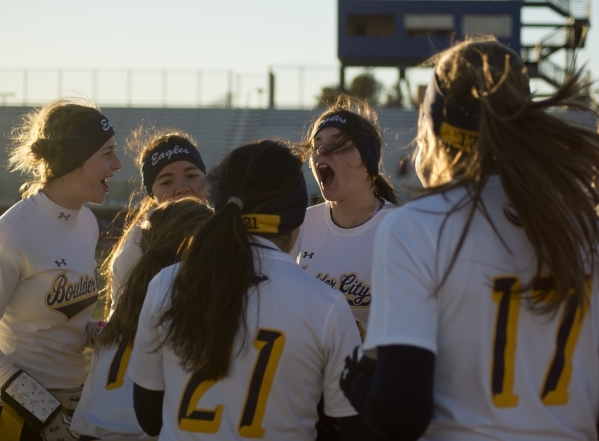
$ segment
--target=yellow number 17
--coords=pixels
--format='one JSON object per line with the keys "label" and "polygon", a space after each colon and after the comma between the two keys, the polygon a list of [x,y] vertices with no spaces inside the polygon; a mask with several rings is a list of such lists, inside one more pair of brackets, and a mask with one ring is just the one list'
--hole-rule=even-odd
{"label": "yellow number 17", "polygon": [[[493,299],[498,305],[493,343],[491,378],[492,401],[495,406],[501,408],[518,406],[518,395],[513,391],[519,311],[521,307],[521,284],[518,278],[514,276],[495,278],[493,286]],[[570,301],[566,302],[557,331],[555,348],[551,363],[547,371],[540,396],[544,405],[562,405],[568,402],[568,387],[572,372],[572,356],[578,340],[587,308],[578,306],[573,296]],[[533,292],[544,291],[546,286],[551,286],[552,278],[545,277],[539,279],[534,283]],[[590,289],[590,278],[584,286],[588,293]]]}

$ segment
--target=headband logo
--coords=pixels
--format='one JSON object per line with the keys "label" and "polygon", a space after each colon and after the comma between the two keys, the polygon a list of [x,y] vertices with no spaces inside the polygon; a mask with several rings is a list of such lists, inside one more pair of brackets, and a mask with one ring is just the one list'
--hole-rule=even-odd
{"label": "headband logo", "polygon": [[335,116],[332,116],[323,120],[319,125],[320,126],[321,126],[328,122],[340,122],[340,123],[344,124],[348,121],[346,119],[342,118],[338,115],[333,115]]}
{"label": "headband logo", "polygon": [[102,125],[104,131],[108,131],[109,129],[113,127],[113,125],[107,119],[103,119],[100,121]]}
{"label": "headband logo", "polygon": [[278,228],[281,223],[281,218],[279,215],[261,214],[250,214],[248,215],[241,215],[242,219],[245,226],[251,233],[278,233]]}
{"label": "headband logo", "polygon": [[165,158],[166,158],[170,159],[173,154],[187,154],[191,153],[186,149],[188,148],[181,148],[177,145],[172,149],[165,152],[159,153],[161,154],[156,153],[152,155],[152,166],[156,165],[159,161]]}
{"label": "headband logo", "polygon": [[474,146],[478,139],[479,132],[462,129],[454,126],[446,122],[442,122],[440,129],[440,137],[442,141],[458,149],[469,152],[474,150]]}

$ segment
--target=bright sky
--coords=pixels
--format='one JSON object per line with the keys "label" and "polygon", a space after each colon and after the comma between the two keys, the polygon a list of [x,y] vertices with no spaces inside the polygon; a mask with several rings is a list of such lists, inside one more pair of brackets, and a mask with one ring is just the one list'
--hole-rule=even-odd
{"label": "bright sky", "polygon": [[[266,74],[269,66],[274,66],[277,77],[277,97],[279,101],[310,106],[321,85],[334,83],[337,79],[337,0],[172,0],[166,1],[144,0],[108,0],[98,3],[70,0],[3,0],[0,5],[0,91],[15,94],[4,98],[9,102],[21,103],[25,92],[30,100],[55,98],[57,93],[68,95],[79,92],[107,101],[125,101],[127,80],[125,69],[150,68],[154,71],[134,71],[130,80],[134,86],[128,97],[134,102],[149,101],[159,104],[167,87],[169,101],[213,103],[223,99],[227,88],[231,86],[237,104],[254,106],[265,103],[265,96]],[[591,23],[596,23],[597,29],[591,28],[586,48],[579,55],[580,62],[590,60],[589,65],[595,78],[599,78],[599,57],[592,57],[594,49],[599,48],[599,4],[594,9]],[[31,70],[28,74],[28,87],[24,92],[22,68],[48,68],[64,70],[61,84],[56,73]],[[385,82],[390,84],[397,74],[388,69],[375,72]],[[306,67],[304,73],[286,66],[331,66],[326,70]],[[91,69],[99,69],[96,90],[92,90]],[[165,80],[159,72],[165,69],[174,72]],[[414,83],[422,82],[417,72],[411,74]],[[361,71],[353,70],[347,73],[349,78]],[[195,70],[202,70],[203,74],[198,78]],[[228,69],[234,72],[230,79],[227,73]],[[185,72],[175,73],[178,69],[189,69]],[[121,70],[109,73],[108,68]],[[83,68],[85,72],[70,72]],[[222,69],[218,73],[209,69]]]}

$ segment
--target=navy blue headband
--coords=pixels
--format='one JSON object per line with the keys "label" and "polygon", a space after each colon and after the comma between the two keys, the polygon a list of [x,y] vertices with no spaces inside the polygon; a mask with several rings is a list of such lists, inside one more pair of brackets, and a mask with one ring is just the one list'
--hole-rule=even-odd
{"label": "navy blue headband", "polygon": [[[366,167],[367,171],[370,176],[376,176],[379,174],[380,150],[380,144],[375,138],[367,134],[364,134],[356,146],[360,154],[362,161]],[[349,129],[355,122],[346,117],[336,114],[322,120],[319,124],[314,137],[321,130],[327,127],[333,127],[337,128],[343,133],[348,136],[349,134]]]}
{"label": "navy blue headband", "polygon": [[149,196],[153,196],[152,191],[152,187],[161,170],[168,165],[180,161],[188,161],[197,167],[205,174],[206,168],[199,152],[196,147],[190,143],[184,142],[180,142],[180,140],[170,139],[168,142],[162,143],[156,147],[144,158],[141,170],[142,182]]}
{"label": "navy blue headband", "polygon": [[294,189],[288,193],[265,204],[257,206],[244,206],[243,200],[238,197],[231,197],[226,201],[220,200],[215,203],[215,210],[218,211],[223,208],[226,204],[233,203],[240,207],[240,214],[249,233],[267,237],[276,237],[286,235],[303,224],[308,203],[308,194],[305,179],[302,172],[300,180]]}
{"label": "navy blue headband", "polygon": [[430,124],[434,134],[446,144],[458,149],[466,151],[472,151],[479,135],[480,115],[480,107],[468,105],[447,98],[442,92],[439,86],[437,76],[434,71],[426,91],[422,106],[424,119]]}
{"label": "navy blue headband", "polygon": [[109,120],[96,109],[91,109],[93,112],[91,116],[81,123],[71,129],[62,142],[64,155],[60,161],[60,165],[58,169],[54,170],[52,178],[56,179],[66,175],[81,166],[99,150],[109,139],[115,135],[113,127]]}

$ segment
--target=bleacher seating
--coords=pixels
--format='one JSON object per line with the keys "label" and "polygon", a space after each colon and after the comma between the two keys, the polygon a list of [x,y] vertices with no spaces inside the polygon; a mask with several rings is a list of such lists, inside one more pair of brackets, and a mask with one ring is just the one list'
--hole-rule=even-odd
{"label": "bleacher seating", "polygon": [[[192,135],[198,143],[202,155],[208,169],[216,165],[234,148],[257,139],[278,138],[297,143],[301,142],[310,124],[319,114],[319,110],[233,109],[200,108],[196,109],[152,108],[102,108],[103,113],[111,120],[117,133],[117,144],[124,167],[109,183],[110,190],[103,208],[110,210],[118,210],[124,206],[131,192],[141,184],[138,170],[134,167],[132,159],[122,153],[127,135],[141,124],[178,128]],[[409,198],[409,193],[401,184],[418,185],[411,167],[406,175],[400,177],[397,172],[398,161],[412,152],[418,117],[418,111],[386,108],[379,111],[380,123],[383,128],[385,145],[383,170],[390,178],[404,200]],[[19,200],[19,187],[24,178],[16,173],[9,173],[5,167],[0,167],[0,209],[4,209]],[[0,107],[0,134],[7,149],[10,144],[8,137],[19,120],[20,116],[31,109],[27,107]],[[590,114],[578,112],[561,112],[568,120],[595,128],[597,122]],[[319,195],[318,187],[306,165],[305,172],[310,195]],[[6,164],[7,152],[4,147],[0,151],[0,163]]]}

